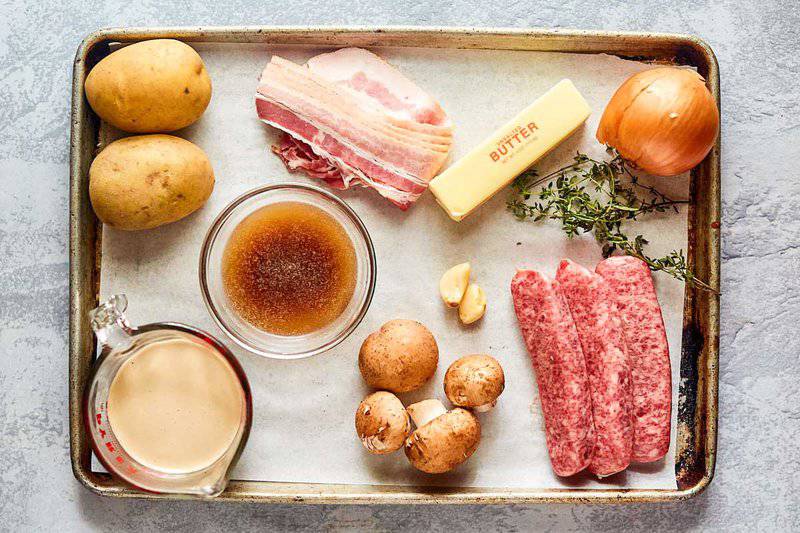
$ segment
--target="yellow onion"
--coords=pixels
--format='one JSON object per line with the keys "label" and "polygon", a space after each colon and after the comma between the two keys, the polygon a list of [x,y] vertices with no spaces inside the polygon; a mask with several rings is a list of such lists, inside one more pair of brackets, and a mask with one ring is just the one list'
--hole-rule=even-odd
{"label": "yellow onion", "polygon": [[704,159],[715,143],[719,128],[719,113],[714,99],[701,76],[692,70],[674,67],[659,67],[636,74],[625,81],[612,97],[602,116],[596,136],[598,141],[614,148],[626,159],[650,174],[661,176],[673,176],[691,169]]}

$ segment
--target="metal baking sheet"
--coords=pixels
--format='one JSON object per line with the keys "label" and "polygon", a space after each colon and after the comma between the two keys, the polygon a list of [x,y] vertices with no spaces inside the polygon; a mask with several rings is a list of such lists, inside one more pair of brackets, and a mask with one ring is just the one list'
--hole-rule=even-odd
{"label": "metal baking sheet", "polygon": [[[694,65],[708,80],[716,96],[716,67],[709,49],[693,38],[677,36],[612,35],[608,34],[494,30],[490,31],[401,29],[370,30],[290,29],[219,29],[208,30],[109,30],[90,36],[79,51],[76,66],[74,112],[84,120],[73,120],[73,263],[73,309],[71,367],[71,403],[73,458],[76,476],[97,491],[122,495],[141,495],[116,483],[105,474],[93,473],[83,460],[81,446],[88,452],[81,425],[80,406],[76,404],[83,382],[76,382],[75,375],[80,372],[85,380],[93,352],[92,337],[85,322],[85,311],[96,303],[100,264],[97,226],[86,197],[86,173],[97,139],[97,121],[85,104],[82,93],[83,77],[90,67],[87,62],[96,61],[108,52],[108,43],[159,37],[173,37],[196,42],[242,42],[286,44],[435,47],[609,53],[646,60]],[[223,497],[278,501],[298,499],[331,502],[401,502],[554,501],[616,501],[666,499],[691,496],[708,484],[713,468],[713,455],[716,390],[716,296],[689,290],[686,294],[684,308],[684,333],[678,413],[678,449],[676,465],[676,490],[566,489],[562,490],[446,488],[283,483],[243,481],[233,483]],[[699,275],[704,276],[701,260],[710,261],[706,277],[715,285],[718,272],[715,266],[718,252],[715,219],[698,219],[698,213],[715,214],[718,207],[718,160],[716,151],[694,172],[689,215],[688,255]],[[75,283],[82,258],[94,258],[91,273],[83,272],[83,284]],[[83,245],[75,246],[76,235],[81,229],[95,232],[87,238],[77,238]],[[638,42],[624,53],[620,47],[627,41]],[[84,203],[77,207],[76,191]],[[709,251],[697,254],[703,246]],[[89,343],[78,347],[79,340]],[[702,310],[702,300],[709,300]],[[700,450],[706,455],[701,462]],[[665,41],[673,42],[671,50]],[[710,188],[701,194],[704,185]]]}

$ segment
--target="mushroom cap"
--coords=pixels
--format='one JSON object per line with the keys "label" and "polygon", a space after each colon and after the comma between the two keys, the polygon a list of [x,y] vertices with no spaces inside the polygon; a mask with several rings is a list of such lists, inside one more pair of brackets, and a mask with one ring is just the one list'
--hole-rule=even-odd
{"label": "mushroom cap", "polygon": [[433,474],[448,472],[468,459],[476,450],[480,440],[481,430],[479,420],[470,412],[461,408],[456,408],[443,414],[414,431],[411,436],[406,439],[405,453],[412,466],[424,472]]}
{"label": "mushroom cap", "polygon": [[462,357],[455,361],[448,369],[444,378],[444,389],[446,395],[453,405],[479,410],[487,410],[492,407],[504,389],[505,382],[503,369],[498,361],[489,355],[476,354]]}
{"label": "mushroom cap", "polygon": [[410,419],[402,403],[394,394],[384,391],[378,391],[366,397],[359,405],[355,415],[355,425],[357,433],[364,447],[372,454],[387,454],[398,450],[403,444],[411,429]]}
{"label": "mushroom cap", "polygon": [[438,346],[431,332],[423,324],[410,320],[398,319],[389,321],[366,338],[359,352],[359,368],[364,379],[369,386],[398,393],[407,392],[417,389],[432,377],[438,364]]}

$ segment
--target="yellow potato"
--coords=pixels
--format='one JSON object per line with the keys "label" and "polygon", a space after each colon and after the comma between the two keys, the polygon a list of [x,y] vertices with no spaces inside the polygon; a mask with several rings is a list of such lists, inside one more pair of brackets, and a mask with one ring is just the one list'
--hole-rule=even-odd
{"label": "yellow potato", "polygon": [[94,159],[89,172],[89,190],[91,202],[98,217],[104,223],[119,229],[134,230],[148,229],[179,220],[200,208],[210,196],[214,186],[214,174],[209,161],[203,150],[187,140],[168,135],[155,134],[123,138],[110,144]]}
{"label": "yellow potato", "polygon": [[136,43],[118,50],[101,60],[90,72],[85,83],[85,91],[88,102],[94,110],[103,120],[124,131],[138,133],[174,131],[194,123],[204,112],[211,98],[211,81],[201,58],[193,48],[179,41],[167,39],[158,39]]}

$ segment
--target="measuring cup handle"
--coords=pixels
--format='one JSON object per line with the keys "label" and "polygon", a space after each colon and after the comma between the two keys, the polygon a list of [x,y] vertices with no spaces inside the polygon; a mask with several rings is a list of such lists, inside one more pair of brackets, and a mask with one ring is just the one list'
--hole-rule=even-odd
{"label": "measuring cup handle", "polygon": [[127,307],[127,298],[123,293],[111,297],[89,313],[92,328],[97,336],[98,341],[102,347],[107,347],[112,350],[123,350],[130,346],[134,331],[130,326],[124,313]]}

